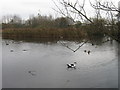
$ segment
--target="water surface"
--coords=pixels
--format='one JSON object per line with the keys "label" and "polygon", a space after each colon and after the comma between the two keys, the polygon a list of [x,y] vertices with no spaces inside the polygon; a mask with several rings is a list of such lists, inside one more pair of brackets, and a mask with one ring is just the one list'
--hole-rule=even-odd
{"label": "water surface", "polygon": [[[66,47],[61,44],[61,42],[73,49],[75,50],[78,46],[82,44],[83,43],[77,43],[73,42],[63,41],[55,43],[49,43],[45,44],[41,43],[23,42],[18,42],[11,40],[3,40],[2,43],[2,53],[3,59],[2,57],[3,73],[2,71],[3,79],[2,84],[3,84],[2,88],[117,88],[118,86],[118,49],[117,44],[114,40],[112,43],[108,42],[104,43],[100,45],[94,45],[94,46],[89,43],[87,43],[80,48],[80,49],[75,52],[72,51]],[[73,61],[77,61],[77,65],[76,69],[67,69],[67,65],[65,64],[75,62]],[[84,52],[84,50],[91,50],[90,54]],[[6,43],[10,43],[7,46]]]}

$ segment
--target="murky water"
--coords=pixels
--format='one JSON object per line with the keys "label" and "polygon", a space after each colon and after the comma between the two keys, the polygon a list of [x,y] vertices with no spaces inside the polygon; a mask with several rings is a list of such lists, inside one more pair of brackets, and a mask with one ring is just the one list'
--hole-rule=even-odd
{"label": "murky water", "polygon": [[[117,88],[118,86],[118,46],[116,42],[114,40],[112,44],[109,42],[104,43],[101,45],[95,46],[97,45],[92,45],[89,43],[84,44],[80,49],[75,52],[72,51],[68,48],[62,45],[61,42],[68,46],[72,49],[75,50],[78,46],[82,44],[83,43],[67,42],[63,41],[55,43],[50,43],[46,44],[40,43],[17,42],[10,40],[3,40],[2,43],[2,63],[3,67],[2,78],[3,79],[2,84],[3,88]],[[76,69],[72,68],[68,69],[66,64],[74,62],[75,61],[77,62]],[[86,51],[85,53],[84,50],[91,51],[89,55]]]}

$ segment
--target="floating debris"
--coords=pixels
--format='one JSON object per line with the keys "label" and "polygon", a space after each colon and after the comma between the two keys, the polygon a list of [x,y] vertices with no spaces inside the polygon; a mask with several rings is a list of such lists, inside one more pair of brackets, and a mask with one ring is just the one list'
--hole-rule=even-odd
{"label": "floating debris", "polygon": [[68,82],[70,82],[70,80],[65,81]]}
{"label": "floating debris", "polygon": [[15,43],[13,40],[12,43]]}
{"label": "floating debris", "polygon": [[23,50],[21,51],[28,51],[25,49]]}
{"label": "floating debris", "polygon": [[13,52],[15,50],[10,50],[10,52]]}

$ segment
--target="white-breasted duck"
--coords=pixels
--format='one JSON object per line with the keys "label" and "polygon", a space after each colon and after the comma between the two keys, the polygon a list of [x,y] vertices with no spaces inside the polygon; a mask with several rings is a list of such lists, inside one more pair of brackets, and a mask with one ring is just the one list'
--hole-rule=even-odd
{"label": "white-breasted duck", "polygon": [[77,62],[73,62],[75,63],[67,64],[67,68],[76,68],[76,66]]}

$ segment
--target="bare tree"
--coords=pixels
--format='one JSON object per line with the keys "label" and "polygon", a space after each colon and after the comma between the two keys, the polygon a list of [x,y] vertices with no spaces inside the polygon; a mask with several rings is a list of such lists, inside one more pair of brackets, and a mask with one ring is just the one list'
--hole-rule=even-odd
{"label": "bare tree", "polygon": [[[73,2],[69,0],[58,0],[59,3],[63,6],[62,9],[58,5],[55,1],[53,1],[55,5],[57,8],[57,10],[53,9],[64,16],[72,18],[74,20],[78,17],[80,17],[81,20],[85,20],[89,21],[89,22],[91,25],[92,28],[93,26],[92,31],[91,30],[89,31],[95,33],[94,32],[94,31],[98,33],[105,34],[110,37],[111,37],[115,40],[119,42],[120,42],[117,37],[112,36],[112,35],[108,33],[110,32],[104,32],[105,28],[105,23],[103,21],[105,20],[101,21],[102,19],[101,11],[105,11],[106,15],[109,15],[106,17],[110,18],[107,20],[112,20],[110,21],[113,26],[114,22],[114,18],[115,14],[112,12],[115,12],[120,13],[120,10],[111,2],[105,2],[103,3],[99,0],[95,0],[95,4],[91,4],[93,3],[89,0],[91,6],[95,9],[96,13],[96,16],[97,22],[94,18],[93,20],[89,18],[86,12],[85,8],[86,0],[83,0],[83,2],[79,2],[79,0],[77,0],[74,2]],[[78,50],[81,46],[80,46],[75,50],[71,49],[69,46],[63,45],[65,46],[74,52]],[[84,45],[86,42],[85,40],[85,42]],[[96,30],[93,30],[94,29]]]}
{"label": "bare tree", "polygon": [[22,22],[22,20],[20,16],[16,15],[12,16],[12,18],[9,23],[16,24],[21,24]]}
{"label": "bare tree", "polygon": [[[120,12],[117,14],[118,20],[119,22],[120,20]],[[120,0],[118,3],[118,10],[120,11]]]}
{"label": "bare tree", "polygon": [[86,0],[83,0],[82,4],[79,3],[79,0],[74,1],[76,2],[71,2],[68,0],[69,1],[63,0],[59,0],[59,3],[64,7],[62,9],[57,5],[55,1],[53,1],[56,6],[58,10],[53,9],[64,16],[71,18],[74,20],[77,18],[78,19],[79,17],[82,21],[83,20],[85,19],[91,23],[93,23],[91,19],[90,20],[86,13],[86,10],[84,9]]}
{"label": "bare tree", "polygon": [[[120,42],[119,38],[120,39],[119,35],[120,33],[120,20],[119,22],[120,18],[120,7],[118,4],[118,7],[113,4],[115,3],[106,1],[102,2],[99,0],[95,0],[95,4],[92,4],[90,0],[90,2],[91,6],[96,10],[101,10],[105,12],[109,21],[110,26],[111,24],[111,28],[112,32],[114,30],[117,32],[114,36],[110,34],[106,33],[106,34],[114,39],[119,42]],[[118,25],[117,23],[118,26],[118,30],[115,26],[116,22],[115,23],[116,19],[115,21],[116,15],[117,17]],[[119,4],[120,4],[120,2],[118,3]]]}
{"label": "bare tree", "polygon": [[[59,0],[58,3],[61,3],[59,4],[63,6],[61,6],[63,8],[60,8],[60,5],[59,7],[58,4],[54,1],[53,1],[55,5],[57,8],[57,10],[53,9],[64,16],[69,18],[75,22],[76,18],[78,22],[78,19],[80,21],[81,20],[85,21],[83,20],[87,20],[89,23],[93,23],[93,21],[87,16],[86,11],[84,7],[85,7],[85,4],[86,0],[83,0],[82,4],[78,2],[80,1],[78,0],[74,1],[76,2],[71,2],[68,0],[69,1],[63,0]],[[88,40],[84,41],[82,41],[84,42],[75,49],[75,50],[71,48],[65,44],[60,41],[61,44],[69,49],[74,52],[75,52],[81,48],[84,44],[88,42]]]}
{"label": "bare tree", "polygon": [[7,16],[3,16],[2,19],[2,23],[15,23],[13,24],[18,23],[20,24],[22,21],[21,17],[17,15],[5,15]]}
{"label": "bare tree", "polygon": [[113,20],[113,15],[116,16],[112,13],[114,12],[115,14],[117,11],[118,14],[117,13],[118,16],[119,17],[118,13],[119,14],[120,14],[120,10],[119,7],[115,6],[113,2],[107,2],[109,1],[102,2],[99,0],[95,0],[95,3],[94,4],[89,0],[92,7],[96,10],[100,10],[105,11],[107,15],[109,15]]}
{"label": "bare tree", "polygon": [[9,23],[12,19],[12,15],[5,15],[7,16],[2,16],[2,23]]}

